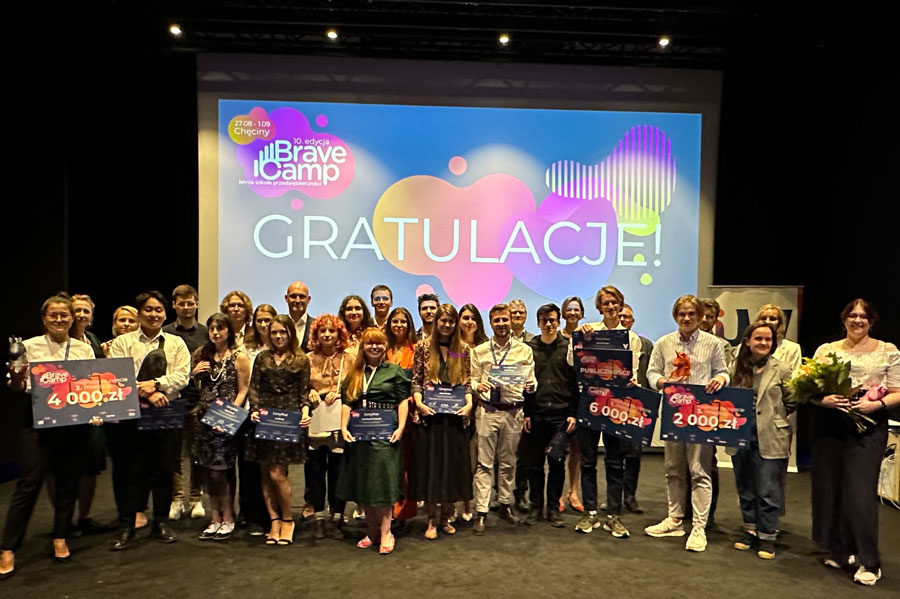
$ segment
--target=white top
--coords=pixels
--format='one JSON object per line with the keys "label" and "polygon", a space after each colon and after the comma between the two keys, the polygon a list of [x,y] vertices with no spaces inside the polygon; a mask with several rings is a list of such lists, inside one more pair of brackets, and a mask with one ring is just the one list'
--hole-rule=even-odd
{"label": "white top", "polygon": [[[88,344],[70,337],[68,343],[68,356],[66,357],[67,342],[60,344],[56,342],[48,335],[43,335],[30,338],[22,342],[26,351],[25,355],[28,363],[48,361],[79,360],[95,359],[93,348]],[[30,390],[31,384],[31,379],[29,375],[26,379],[26,391]]]}
{"label": "white top", "polygon": [[296,332],[296,336],[298,344],[302,343],[306,328],[308,324],[309,317],[308,312],[304,312],[302,317],[294,321]]}
{"label": "white top", "polygon": [[777,359],[789,367],[794,371],[801,365],[802,359],[802,352],[799,344],[787,339],[782,339],[779,343],[773,355]]}
{"label": "white top", "polygon": [[174,399],[179,397],[181,389],[188,384],[190,369],[190,354],[185,343],[181,337],[161,331],[152,338],[147,337],[140,328],[138,330],[120,335],[113,340],[109,350],[109,358],[129,357],[133,359],[136,375],[139,371],[142,363],[149,352],[158,348],[160,336],[164,338],[164,351],[167,362],[166,375],[157,378],[161,391],[165,393],[169,399]]}
{"label": "white top", "polygon": [[830,353],[835,353],[840,359],[850,362],[851,366],[850,374],[853,385],[867,388],[882,385],[888,388],[900,388],[900,352],[895,345],[881,341],[876,349],[870,352],[858,352],[845,350],[841,348],[843,340],[822,344],[816,351],[814,357],[815,359],[824,358]]}
{"label": "white top", "polygon": [[656,390],[658,381],[662,378],[668,378],[675,369],[673,362],[678,353],[686,353],[690,359],[690,374],[686,383],[704,385],[716,376],[723,376],[726,384],[730,381],[727,362],[721,341],[718,337],[697,329],[687,341],[682,340],[680,332],[676,331],[658,339],[651,354],[647,372],[648,381],[652,389]]}

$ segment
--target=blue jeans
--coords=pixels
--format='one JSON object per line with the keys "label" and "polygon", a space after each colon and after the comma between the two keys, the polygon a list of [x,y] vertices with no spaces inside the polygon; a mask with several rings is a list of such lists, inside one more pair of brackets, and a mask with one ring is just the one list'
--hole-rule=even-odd
{"label": "blue jeans", "polygon": [[788,459],[767,459],[760,456],[758,444],[754,441],[749,448],[741,448],[732,459],[744,528],[748,530],[755,530],[761,540],[775,541],[778,522],[784,501],[783,473]]}

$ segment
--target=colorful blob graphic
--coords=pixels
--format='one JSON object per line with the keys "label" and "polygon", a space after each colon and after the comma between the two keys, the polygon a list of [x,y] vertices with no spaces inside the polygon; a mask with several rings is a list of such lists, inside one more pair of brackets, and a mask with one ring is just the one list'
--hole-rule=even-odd
{"label": "colorful blob graphic", "polygon": [[[671,202],[675,181],[675,162],[670,141],[659,128],[643,125],[630,128],[611,155],[599,164],[589,167],[576,162],[558,161],[547,170],[546,182],[551,191],[536,209],[534,198],[525,183],[510,175],[493,174],[482,178],[464,189],[436,177],[421,175],[402,179],[390,187],[378,201],[373,218],[374,235],[386,259],[406,273],[438,276],[452,301],[471,300],[482,310],[503,299],[510,289],[513,276],[536,293],[552,298],[572,280],[591,280],[600,285],[607,280],[615,264],[620,226],[633,235],[656,235],[656,253],[659,253],[659,215]],[[453,156],[448,163],[450,172],[458,176],[469,168],[463,156]],[[654,278],[647,273],[641,277],[641,284],[650,285]],[[634,261],[644,261],[639,254]]]}
{"label": "colorful blob graphic", "polygon": [[503,174],[493,174],[480,179],[468,187],[457,187],[440,178],[421,175],[402,179],[386,190],[378,201],[373,218],[373,232],[384,257],[400,270],[412,274],[438,276],[451,301],[458,304],[471,302],[483,310],[502,300],[510,288],[513,274],[500,260],[506,241],[500,241],[501,229],[509,214],[534,212],[534,198],[528,187],[517,178]]}
{"label": "colorful blob graphic", "polygon": [[654,233],[659,222],[659,216],[671,203],[676,181],[676,161],[672,149],[672,142],[661,129],[648,125],[638,125],[628,130],[609,156],[598,164],[588,165],[576,161],[562,160],[553,163],[545,172],[545,182],[551,192],[569,198],[588,200],[603,198],[611,203],[621,224],[628,224],[630,234],[646,236]]}
{"label": "colorful blob graphic", "polygon": [[606,281],[615,263],[617,235],[617,216],[610,203],[601,199],[590,201],[549,194],[536,211],[528,213],[515,213],[507,218],[499,232],[499,239],[509,247],[505,262],[517,279],[534,291],[546,297],[554,297],[572,280]]}
{"label": "colorful blob graphic", "polygon": [[251,110],[249,114],[236,116],[229,122],[228,129],[229,137],[236,143],[240,145],[246,145],[258,139],[265,140],[273,140],[276,132],[276,126],[262,108],[256,107]]}
{"label": "colorful blob graphic", "polygon": [[591,414],[595,416],[605,416],[612,422],[616,424],[625,424],[643,429],[653,423],[652,418],[648,417],[642,401],[628,396],[618,398],[610,392],[607,388],[605,393],[590,394],[594,395],[594,399],[588,407]]}
{"label": "colorful blob graphic", "polygon": [[[297,191],[311,198],[322,199],[332,198],[342,193],[352,181],[354,173],[354,162],[353,153],[344,141],[333,135],[313,131],[307,118],[298,110],[291,108],[278,108],[268,115],[262,108],[254,108],[246,122],[270,123],[272,135],[246,141],[236,149],[236,157],[243,170],[244,177],[239,184],[250,186],[253,192],[262,197],[278,197],[289,191]],[[327,117],[319,115],[316,122],[328,124]],[[234,140],[233,129],[228,131]]]}

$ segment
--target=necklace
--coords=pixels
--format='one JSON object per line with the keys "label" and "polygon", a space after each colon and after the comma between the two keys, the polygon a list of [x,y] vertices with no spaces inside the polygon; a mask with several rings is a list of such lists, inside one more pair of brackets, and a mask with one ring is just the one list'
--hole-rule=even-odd
{"label": "necklace", "polygon": [[[218,382],[223,375],[226,369],[227,363],[227,359],[230,353],[230,350],[227,350],[221,361],[221,365],[217,370],[213,368],[210,377],[213,383]],[[215,358],[214,354],[214,362],[219,362]]]}

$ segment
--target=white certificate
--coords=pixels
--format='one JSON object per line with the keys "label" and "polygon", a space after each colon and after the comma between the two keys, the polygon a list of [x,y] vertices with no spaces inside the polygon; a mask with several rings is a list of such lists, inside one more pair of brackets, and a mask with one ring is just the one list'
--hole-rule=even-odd
{"label": "white certificate", "polygon": [[342,403],[339,397],[329,406],[322,400],[316,408],[311,411],[311,422],[309,428],[309,434],[325,433],[341,429],[341,413]]}

